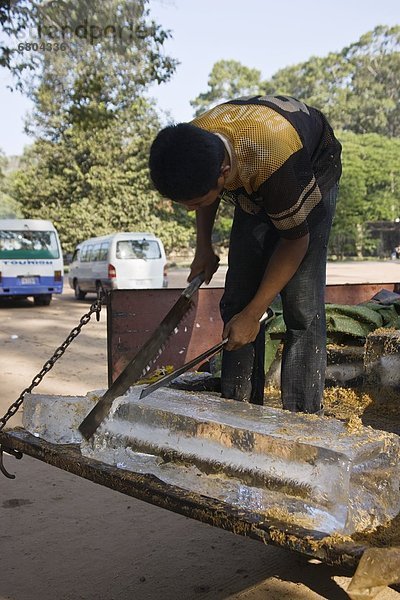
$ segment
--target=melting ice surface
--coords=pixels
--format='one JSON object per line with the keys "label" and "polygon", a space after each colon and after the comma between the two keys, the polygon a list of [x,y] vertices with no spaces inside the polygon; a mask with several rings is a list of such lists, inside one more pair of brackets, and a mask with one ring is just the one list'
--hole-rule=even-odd
{"label": "melting ice surface", "polygon": [[365,427],[355,433],[349,432],[344,424],[337,420],[299,414],[222,399],[214,395],[161,388],[143,400],[138,399],[142,387],[136,386],[127,395],[116,400],[110,417],[100,428],[92,441],[81,445],[83,455],[140,473],[151,473],[169,484],[216,499],[258,515],[261,520],[276,518],[312,530],[346,533],[377,526],[398,513],[400,509],[399,437]]}

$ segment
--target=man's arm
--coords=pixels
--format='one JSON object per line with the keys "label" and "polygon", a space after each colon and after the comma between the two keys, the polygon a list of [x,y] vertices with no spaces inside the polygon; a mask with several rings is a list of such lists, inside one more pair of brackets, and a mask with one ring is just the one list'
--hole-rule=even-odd
{"label": "man's arm", "polygon": [[217,211],[220,203],[219,197],[213,204],[196,210],[196,250],[194,259],[191,265],[191,270],[188,279],[189,282],[197,275],[201,272],[205,271],[205,283],[209,283],[218,268],[219,258],[215,253],[211,241],[213,228]]}
{"label": "man's arm", "polygon": [[309,242],[309,234],[293,240],[281,238],[269,262],[259,287],[254,297],[244,309],[230,320],[224,328],[223,337],[229,339],[226,348],[229,352],[255,340],[259,330],[259,320],[271,303],[295,274],[307,251]]}

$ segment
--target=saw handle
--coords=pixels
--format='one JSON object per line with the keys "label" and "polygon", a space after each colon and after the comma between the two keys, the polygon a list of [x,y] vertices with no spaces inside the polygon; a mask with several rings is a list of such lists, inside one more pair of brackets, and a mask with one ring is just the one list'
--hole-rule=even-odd
{"label": "saw handle", "polygon": [[[204,360],[213,356],[224,347],[228,340],[227,338],[221,341],[198,356],[172,372],[163,376],[155,382],[149,385],[141,391],[140,399],[142,399],[150,394],[158,388],[166,385],[175,379],[180,375],[184,373]],[[260,325],[269,323],[275,316],[272,309],[268,308],[260,320]]]}
{"label": "saw handle", "polygon": [[202,272],[194,278],[181,294],[185,297],[189,300],[200,287],[205,280],[205,272]]}
{"label": "saw handle", "polygon": [[[259,320],[260,325],[268,324],[274,317],[275,315],[274,311],[270,308],[268,307],[267,311],[265,312]],[[224,338],[219,344],[221,348],[226,345],[227,341],[228,343],[228,338]]]}

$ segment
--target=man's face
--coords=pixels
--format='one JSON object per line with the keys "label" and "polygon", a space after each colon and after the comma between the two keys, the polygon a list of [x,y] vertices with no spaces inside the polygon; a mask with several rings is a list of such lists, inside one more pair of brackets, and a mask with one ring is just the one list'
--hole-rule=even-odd
{"label": "man's face", "polygon": [[185,201],[179,202],[185,207],[187,211],[191,211],[196,210],[209,206],[215,202],[221,193],[224,188],[225,181],[228,174],[230,170],[229,166],[225,166],[221,168],[221,173],[219,178],[218,178],[216,187],[211,190],[206,194],[200,197]]}
{"label": "man's face", "polygon": [[204,207],[209,206],[215,202],[220,194],[220,189],[216,188],[211,190],[203,196],[186,201],[181,202],[187,211],[197,210]]}

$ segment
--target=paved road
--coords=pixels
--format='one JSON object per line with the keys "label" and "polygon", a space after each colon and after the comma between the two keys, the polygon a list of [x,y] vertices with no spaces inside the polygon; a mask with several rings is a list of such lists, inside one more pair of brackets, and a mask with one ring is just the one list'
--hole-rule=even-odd
{"label": "paved road", "polygon": [[[356,283],[376,283],[387,282],[391,283],[400,282],[400,260],[395,260],[391,261],[357,261],[330,262],[327,266],[327,284],[333,284]],[[190,269],[183,269],[171,268],[169,271],[169,287],[184,287]],[[210,283],[211,287],[223,287],[225,275],[227,268],[225,265],[221,265]]]}

